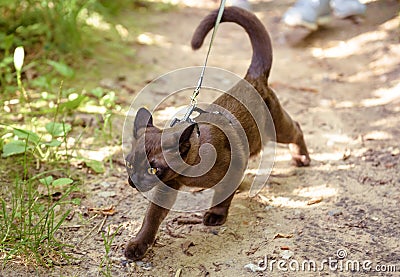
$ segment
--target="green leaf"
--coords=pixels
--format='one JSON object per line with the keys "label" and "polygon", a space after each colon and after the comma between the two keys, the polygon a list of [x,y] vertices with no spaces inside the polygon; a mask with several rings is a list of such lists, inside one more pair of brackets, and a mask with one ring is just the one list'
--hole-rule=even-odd
{"label": "green leaf", "polygon": [[73,110],[79,107],[82,102],[87,98],[85,95],[79,95],[78,97],[72,100],[60,104],[59,107],[61,110],[65,109],[69,110]]}
{"label": "green leaf", "polygon": [[100,103],[100,104],[108,108],[112,108],[115,104],[116,96],[114,91],[111,91],[102,97],[103,98],[99,101]]}
{"label": "green leaf", "polygon": [[57,147],[61,145],[63,143],[60,141],[55,139],[49,142],[44,143],[44,145],[48,146],[49,147]]}
{"label": "green leaf", "polygon": [[71,78],[73,77],[75,73],[73,69],[67,65],[63,63],[50,60],[48,60],[47,63],[55,69],[58,73],[67,78]]}
{"label": "green leaf", "polygon": [[14,127],[13,133],[19,138],[23,139],[27,139],[27,140],[36,144],[37,144],[40,142],[40,138],[37,134],[32,131],[15,128]]}
{"label": "green leaf", "polygon": [[66,123],[62,123],[50,122],[45,125],[45,127],[49,134],[50,134],[54,137],[62,137],[66,136],[68,132],[70,132],[72,128],[70,124]]}
{"label": "green leaf", "polygon": [[39,182],[47,186],[51,185],[53,182],[53,176],[49,175],[51,176],[48,176],[44,178],[39,179]]}
{"label": "green leaf", "polygon": [[61,178],[54,180],[52,183],[53,186],[58,186],[67,185],[73,183],[73,180],[69,178]]}
{"label": "green leaf", "polygon": [[105,168],[102,162],[95,160],[85,159],[84,162],[85,163],[87,167],[91,168],[94,172],[99,173],[103,173],[105,172]]}
{"label": "green leaf", "polygon": [[13,58],[11,57],[5,57],[4,59],[0,61],[0,68],[5,68],[10,64],[13,62]]}
{"label": "green leaf", "polygon": [[101,98],[104,94],[104,90],[100,87],[98,87],[93,89],[89,92],[98,98]]}
{"label": "green leaf", "polygon": [[76,205],[80,205],[82,200],[81,198],[75,198],[71,200],[72,203]]}
{"label": "green leaf", "polygon": [[2,157],[8,157],[14,155],[25,153],[26,150],[30,148],[31,147],[27,146],[25,141],[15,140],[8,143],[3,146],[3,152]]}
{"label": "green leaf", "polygon": [[9,55],[9,51],[13,44],[14,40],[14,36],[13,34],[7,35],[4,33],[0,33],[0,48],[5,50],[5,56],[7,56]]}
{"label": "green leaf", "polygon": [[31,82],[32,86],[35,86],[33,87],[38,88],[49,89],[51,85],[50,86],[50,82],[47,77],[48,76],[43,76],[38,76],[38,77],[33,79]]}

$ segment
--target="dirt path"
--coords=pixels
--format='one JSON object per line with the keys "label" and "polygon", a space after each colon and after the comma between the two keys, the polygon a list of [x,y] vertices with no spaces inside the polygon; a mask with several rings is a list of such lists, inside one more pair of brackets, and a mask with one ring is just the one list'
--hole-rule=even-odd
{"label": "dirt path", "polygon": [[[111,248],[112,276],[351,276],[344,266],[346,261],[371,261],[372,271],[378,265],[396,265],[400,272],[400,139],[400,76],[399,5],[397,1],[369,1],[365,22],[356,25],[348,21],[335,20],[326,28],[312,35],[296,48],[285,45],[279,18],[293,1],[253,1],[253,9],[268,29],[273,40],[274,60],[270,82],[284,106],[294,118],[301,123],[312,157],[312,166],[308,168],[295,168],[289,164],[290,158],[286,147],[279,147],[275,168],[267,186],[256,198],[250,198],[244,189],[235,196],[226,225],[216,228],[209,228],[200,224],[178,225],[176,218],[191,216],[186,214],[171,213],[162,227],[155,245],[143,261],[125,266],[122,260],[122,248],[127,239],[135,235],[141,224],[147,203],[140,194],[127,186],[124,168],[116,168],[111,177],[101,182],[97,176],[89,176],[86,184],[88,194],[80,211],[82,215],[87,207],[115,206],[117,213],[108,217],[102,226],[103,217],[88,219],[86,227],[64,229],[70,244],[76,244],[89,234],[74,252],[80,261],[74,266],[55,268],[50,274],[46,270],[26,271],[27,275],[98,276],[100,260],[104,257],[103,239],[97,230],[121,227]],[[194,53],[189,46],[191,35],[201,18],[209,12],[208,8],[187,7],[167,13],[158,13],[146,19],[149,23],[148,36],[155,44],[137,46],[140,62],[147,65],[146,70],[134,69],[128,81],[130,86],[138,90],[148,81],[173,69],[202,64],[206,48]],[[245,73],[251,57],[250,44],[244,31],[235,25],[223,24],[219,29],[210,60],[210,65],[220,67],[241,75]],[[330,270],[327,263],[322,272],[280,272],[275,262],[272,273],[269,269],[255,273],[243,267],[249,263],[255,264],[266,257],[269,267],[272,260],[292,261],[292,267],[313,259],[319,267],[324,260],[336,259],[346,251],[347,257],[339,262],[344,271]],[[360,269],[357,275],[394,276],[395,273],[367,273]],[[5,276],[13,276],[9,270]]]}

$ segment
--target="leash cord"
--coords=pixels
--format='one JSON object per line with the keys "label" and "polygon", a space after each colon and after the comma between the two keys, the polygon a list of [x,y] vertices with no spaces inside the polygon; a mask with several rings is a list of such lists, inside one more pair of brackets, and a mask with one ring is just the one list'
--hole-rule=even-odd
{"label": "leash cord", "polygon": [[214,39],[219,25],[224,11],[225,5],[226,0],[221,0],[220,6],[218,12],[218,13],[213,30],[211,38],[206,56],[200,75],[197,85],[191,97],[190,98],[190,104],[184,117],[180,120],[176,118],[171,122],[170,127],[174,126],[177,122],[183,121],[192,122],[190,118],[191,114],[196,110],[197,101],[196,99],[200,92],[205,73],[205,68],[206,70],[208,60],[211,50]]}
{"label": "leash cord", "polygon": [[204,64],[202,68],[202,69],[198,83],[195,89],[191,98],[191,105],[196,104],[196,99],[201,89],[202,83],[204,78],[205,70],[207,66],[208,60],[211,50],[214,39],[224,11],[225,5],[226,0],[221,0],[221,1],[218,13],[215,24],[213,30],[211,38],[206,56]]}

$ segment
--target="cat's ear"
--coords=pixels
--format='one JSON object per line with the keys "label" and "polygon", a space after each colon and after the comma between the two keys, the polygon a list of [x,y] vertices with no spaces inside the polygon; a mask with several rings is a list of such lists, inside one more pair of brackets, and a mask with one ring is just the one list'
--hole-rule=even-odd
{"label": "cat's ear", "polygon": [[197,128],[197,124],[192,124],[186,128],[182,133],[179,139],[179,150],[181,155],[183,155],[187,153],[190,148],[191,144],[190,143],[190,139],[195,129],[196,126]]}
{"label": "cat's ear", "polygon": [[153,118],[150,112],[145,108],[140,108],[137,113],[135,119],[134,123],[133,134],[134,138],[138,139],[138,131],[143,128],[148,127],[153,127]]}

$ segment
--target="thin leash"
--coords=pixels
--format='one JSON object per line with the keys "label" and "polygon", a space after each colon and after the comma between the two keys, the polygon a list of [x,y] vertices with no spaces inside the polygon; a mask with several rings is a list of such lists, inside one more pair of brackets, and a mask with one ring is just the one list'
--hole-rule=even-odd
{"label": "thin leash", "polygon": [[202,83],[204,78],[205,72],[207,65],[208,60],[211,50],[214,39],[219,25],[225,8],[225,4],[226,0],[221,0],[221,1],[216,20],[209,45],[204,64],[203,65],[197,85],[191,97],[190,98],[190,105],[189,105],[185,114],[183,118],[181,119],[176,118],[171,122],[170,127],[173,127],[176,123],[181,122],[185,122],[194,123],[194,122],[190,117],[194,111],[203,112],[205,112],[197,107],[197,97],[199,94],[202,87]]}

